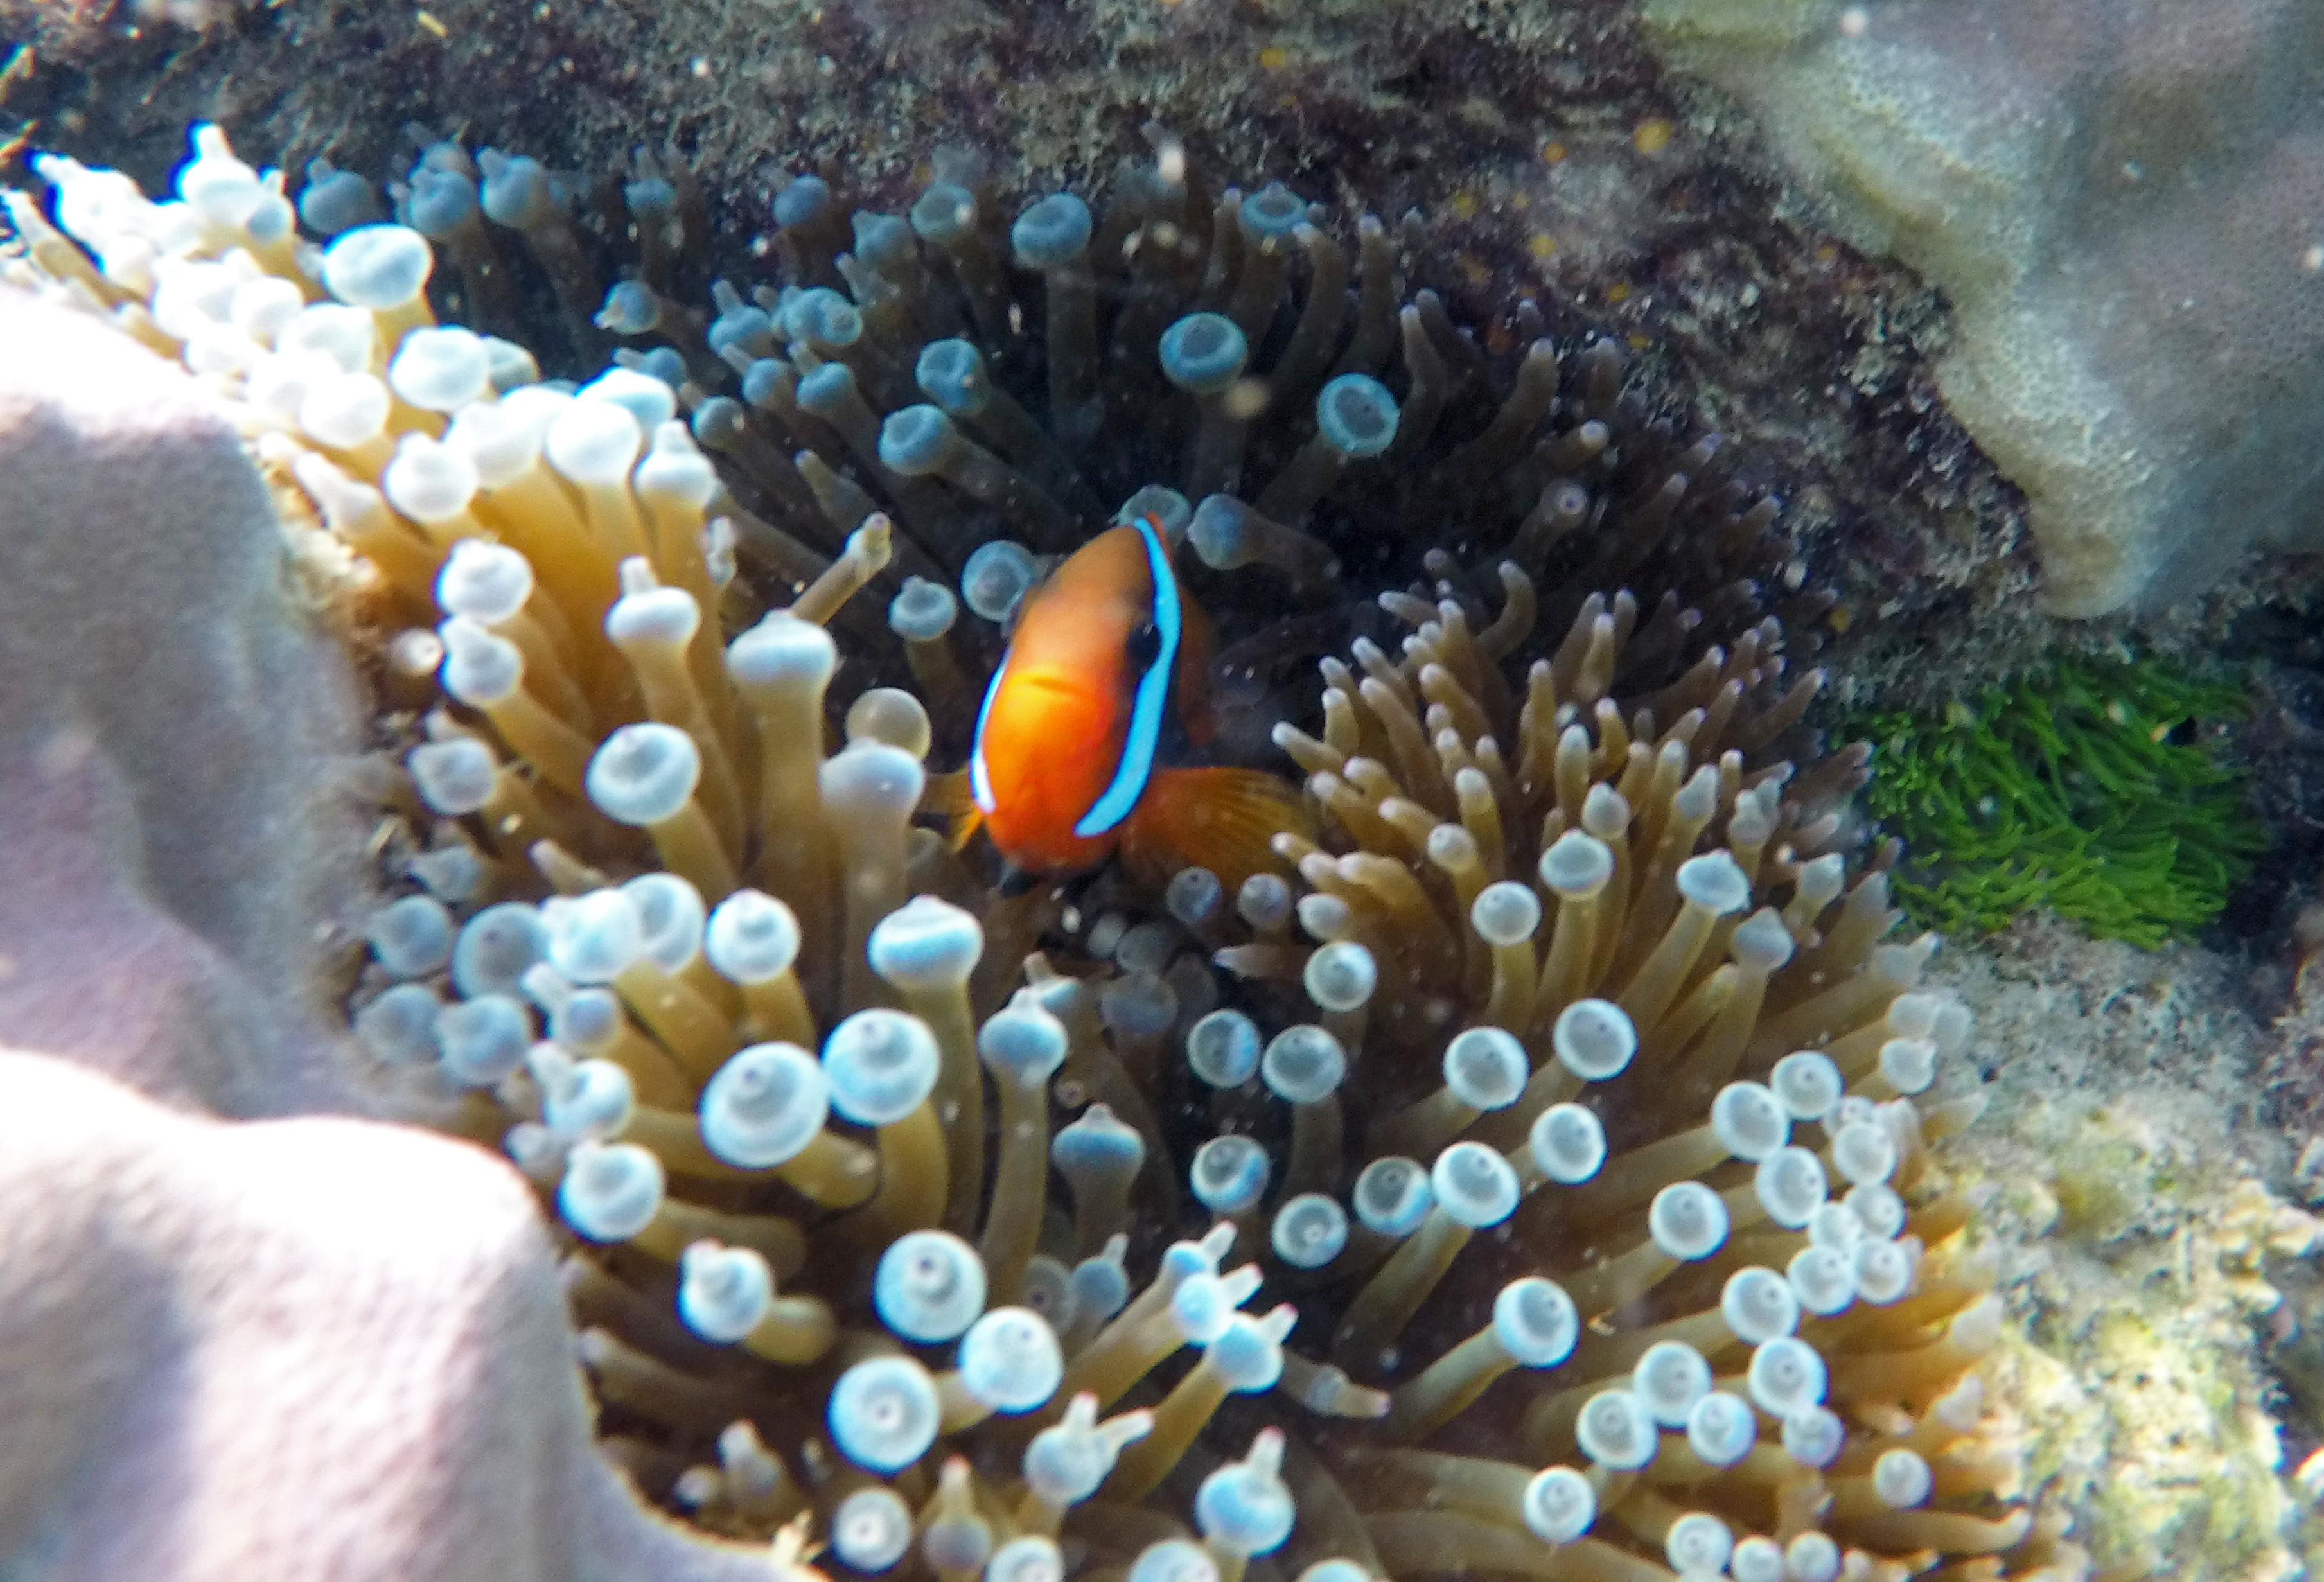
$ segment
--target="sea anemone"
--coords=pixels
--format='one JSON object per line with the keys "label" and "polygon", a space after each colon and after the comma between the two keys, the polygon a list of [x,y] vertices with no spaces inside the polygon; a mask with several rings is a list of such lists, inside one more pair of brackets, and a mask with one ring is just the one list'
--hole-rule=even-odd
{"label": "sea anemone", "polygon": [[[1103,206],[1050,193],[1008,219],[978,170],[954,161],[900,216],[858,210],[804,175],[775,204],[783,290],[686,295],[707,253],[706,210],[679,169],[640,159],[622,189],[640,262],[600,299],[597,246],[532,161],[431,144],[386,219],[364,182],[319,169],[297,206],[206,126],[171,204],[60,157],[43,160],[64,234],[14,194],[17,275],[106,312],[208,378],[346,552],[391,689],[439,686],[405,753],[420,891],[380,910],[352,1018],[423,1114],[506,1149],[570,1230],[569,1293],[609,1454],[711,1530],[760,1539],[807,1518],[842,1567],[957,1578],[1378,1577],[1462,1570],[1594,1578],[2077,1576],[2081,1554],[2022,1502],[2010,1449],[1986,1430],[1978,1367],[2002,1318],[1967,1199],[1923,1190],[1927,1146],[1978,1107],[1929,1096],[1970,1033],[1964,1007],[1916,984],[1933,940],[1893,945],[1886,874],[1848,865],[1846,803],[1864,753],[1811,754],[1801,723],[1821,678],[1784,673],[1820,600],[1773,532],[1776,509],[1630,396],[1609,343],[1558,351],[1529,303],[1513,369],[1480,350],[1425,290],[1403,301],[1388,228],[1360,220],[1352,258],[1328,216],[1279,186],[1212,193],[1176,144],[1121,175]],[[1329,592],[1351,576],[1389,587],[1275,737],[1317,820],[1237,888],[1187,868],[1157,897],[1113,877],[1007,895],[939,830],[965,709],[1017,597],[1119,501],[1192,547],[1230,610],[1308,600],[1329,642],[1290,626],[1240,651],[1268,679],[1348,633]],[[538,334],[586,354],[603,334],[639,342],[580,389],[547,384],[519,344],[437,323],[429,289],[439,251],[484,323],[536,271],[563,318]]]}

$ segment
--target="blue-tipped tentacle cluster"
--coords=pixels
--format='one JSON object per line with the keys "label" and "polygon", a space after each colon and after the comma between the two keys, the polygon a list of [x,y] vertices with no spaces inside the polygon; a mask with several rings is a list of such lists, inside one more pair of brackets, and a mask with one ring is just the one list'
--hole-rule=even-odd
{"label": "blue-tipped tentacle cluster", "polygon": [[[1960,1237],[1971,1206],[1934,1188],[1927,1147],[1975,1108],[1941,1094],[1971,1035],[1965,1011],[1917,985],[1931,942],[1892,945],[1884,857],[1849,875],[1841,809],[1861,755],[1816,757],[1798,726],[1821,676],[1793,674],[1821,598],[1784,570],[1773,507],[1629,393],[1611,344],[1560,346],[1534,303],[1472,338],[1427,290],[1402,301],[1386,226],[1337,222],[1284,187],[1212,193],[1176,148],[1111,194],[1004,204],[980,170],[949,164],[899,216],[859,209],[821,177],[792,179],[767,215],[779,281],[710,281],[706,210],[683,168],[641,153],[620,182],[638,257],[616,282],[562,182],[524,156],[432,144],[392,222],[363,183],[318,164],[299,212],[327,242],[301,265],[288,199],[208,133],[174,204],[135,203],[69,160],[42,161],[87,255],[40,250],[81,294],[209,369],[368,578],[360,592],[440,685],[406,756],[430,885],[373,917],[355,1030],[422,1111],[495,1125],[569,1236],[574,1303],[605,1431],[641,1467],[698,1460],[680,1488],[704,1522],[758,1535],[811,1513],[850,1572],[1040,1582],[1102,1572],[1147,1582],[1497,1574],[1832,1579],[1935,1554],[1999,1576],[2071,1566],[2072,1546],[2034,1523],[1978,1427],[1978,1361],[1996,1343],[1995,1271]],[[1274,739],[1317,822],[1247,885],[1188,869],[1163,893],[1004,894],[936,828],[1001,622],[1117,501],[1201,595],[1265,605],[1332,584],[1343,556],[1394,565],[1374,622]],[[478,247],[524,248],[558,298],[544,339],[615,367],[581,385],[544,383],[522,346],[433,321],[445,302],[496,311]]]}

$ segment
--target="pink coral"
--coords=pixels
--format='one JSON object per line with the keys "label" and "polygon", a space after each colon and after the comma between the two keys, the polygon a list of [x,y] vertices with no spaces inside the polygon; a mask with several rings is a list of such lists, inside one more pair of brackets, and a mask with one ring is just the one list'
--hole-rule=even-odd
{"label": "pink coral", "polygon": [[353,739],[352,689],[337,648],[284,605],[282,544],[262,483],[190,381],[98,321],[0,292],[0,1567],[35,1578],[765,1578],[768,1557],[691,1538],[645,1512],[596,1453],[549,1241],[525,1183],[491,1154],[419,1131],[344,1118],[229,1122],[213,1117],[376,1107],[362,1055],[330,1021],[320,967],[327,893],[361,900],[356,805],[335,792],[332,764]]}
{"label": "pink coral", "polygon": [[238,1578],[765,1578],[765,1553],[713,1547],[644,1513],[595,1453],[549,1243],[524,1184],[483,1152],[410,1129],[329,1117],[235,1124],[172,1113],[63,1061],[12,1053],[0,1056],[0,1188],[14,1209],[0,1229],[0,1422],[41,1427],[0,1437],[0,1531],[17,1535],[11,1574],[91,1580],[142,1575]]}

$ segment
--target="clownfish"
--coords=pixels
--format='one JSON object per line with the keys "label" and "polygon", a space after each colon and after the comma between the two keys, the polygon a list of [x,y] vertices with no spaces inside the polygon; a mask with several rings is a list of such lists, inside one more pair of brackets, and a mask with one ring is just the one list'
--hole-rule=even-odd
{"label": "clownfish", "polygon": [[1199,864],[1218,875],[1231,894],[1252,873],[1281,866],[1269,846],[1275,833],[1305,830],[1309,823],[1294,789],[1273,774],[1249,768],[1165,767],[1173,724],[1197,749],[1213,735],[1208,687],[1212,638],[1208,621],[1179,584],[1165,535],[1151,516],[1102,532],[1062,563],[1022,601],[1005,655],[986,687],[966,773],[975,812],[959,835],[964,841],[979,819],[1005,860],[1028,874],[1063,874],[1090,869],[1118,851],[1139,877],[1159,881],[1182,867]]}

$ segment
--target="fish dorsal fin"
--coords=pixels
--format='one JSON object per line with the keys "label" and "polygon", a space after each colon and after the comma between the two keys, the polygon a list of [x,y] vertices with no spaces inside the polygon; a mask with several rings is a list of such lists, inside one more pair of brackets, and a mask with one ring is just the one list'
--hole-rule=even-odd
{"label": "fish dorsal fin", "polygon": [[1167,549],[1151,516],[1134,523],[1146,553],[1153,593],[1151,618],[1156,638],[1154,655],[1136,681],[1121,754],[1111,782],[1073,828],[1076,836],[1087,840],[1105,833],[1117,827],[1137,805],[1152,775],[1185,623],[1179,593]]}
{"label": "fish dorsal fin", "polygon": [[1157,886],[1187,864],[1204,867],[1218,876],[1231,897],[1253,872],[1284,870],[1289,865],[1272,850],[1274,836],[1287,832],[1313,840],[1315,831],[1296,786],[1265,770],[1226,767],[1161,769],[1125,830],[1120,854],[1133,876]]}

